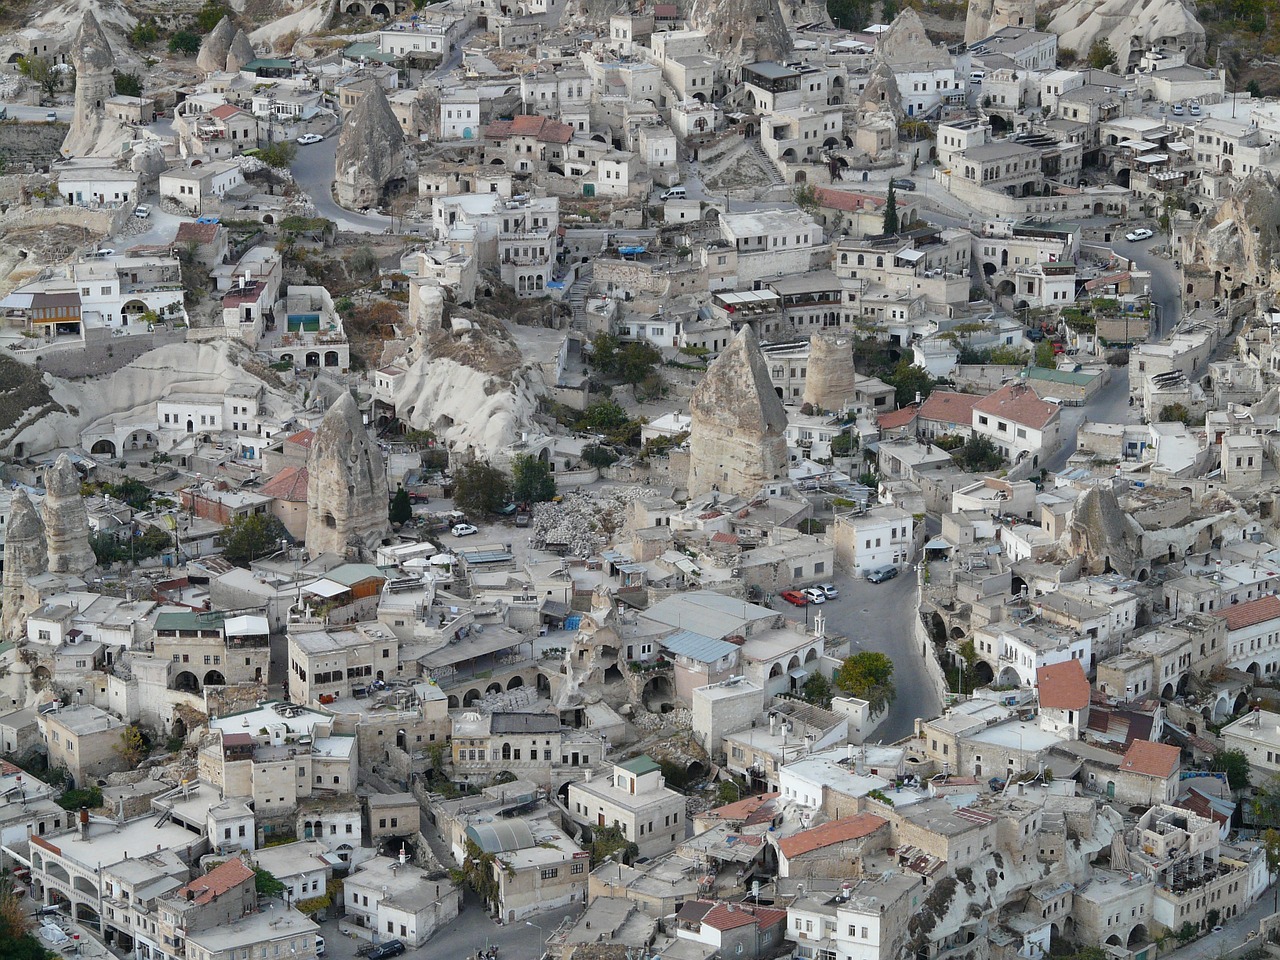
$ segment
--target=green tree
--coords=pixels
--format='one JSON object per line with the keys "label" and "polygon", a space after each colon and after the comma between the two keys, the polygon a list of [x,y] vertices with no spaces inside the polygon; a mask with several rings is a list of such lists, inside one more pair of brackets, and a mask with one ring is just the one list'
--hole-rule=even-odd
{"label": "green tree", "polygon": [[799,208],[809,213],[814,213],[819,207],[815,186],[811,184],[806,183],[796,187],[793,191],[793,200]]}
{"label": "green tree", "polygon": [[882,5],[882,18],[884,23],[889,24],[897,17],[899,10],[898,3],[894,0],[883,0]]}
{"label": "green tree", "polygon": [[141,730],[136,724],[130,724],[121,733],[121,742],[118,751],[130,768],[135,768],[147,755],[148,751],[146,739]]}
{"label": "green tree", "polygon": [[142,96],[143,83],[141,77],[136,73],[122,73],[118,71],[114,75],[116,94],[122,96],[138,97]]}
{"label": "green tree", "polygon": [[956,451],[952,454],[954,460],[967,472],[985,472],[999,469],[1004,461],[997,447],[989,438],[982,436],[974,436],[968,440]]}
{"label": "green tree", "polygon": [[802,697],[807,702],[824,708],[829,708],[832,700],[832,693],[831,684],[825,674],[817,670],[807,678],[802,688]]}
{"label": "green tree", "polygon": [[637,844],[628,840],[619,826],[592,827],[591,863],[594,867],[611,855],[623,862],[630,862],[640,853]]}
{"label": "green tree", "polygon": [[42,56],[20,58],[18,62],[19,71],[40,89],[45,100],[50,99],[63,86],[63,72],[58,69],[49,58]]}
{"label": "green tree", "polygon": [[1250,80],[1246,86],[1246,89],[1252,98],[1259,99],[1262,97],[1262,90],[1257,80]]}
{"label": "green tree", "polygon": [[1094,69],[1104,70],[1113,65],[1117,62],[1117,57],[1110,44],[1106,38],[1100,38],[1093,43],[1088,54],[1088,66]]}
{"label": "green tree", "polygon": [[603,469],[617,462],[619,458],[610,448],[596,444],[591,444],[583,448],[581,460],[587,465],[599,469]]}
{"label": "green tree", "polygon": [[270,167],[278,169],[284,169],[290,167],[296,156],[296,146],[293,142],[285,140],[277,140],[260,149],[258,154],[259,158]]}
{"label": "green tree", "polygon": [[892,678],[894,668],[892,660],[883,653],[865,651],[852,655],[844,660],[834,678],[834,687],[853,697],[868,701],[872,713],[878,713],[887,708],[895,696],[895,689]]}
{"label": "green tree", "polygon": [[1175,937],[1179,944],[1184,944],[1195,938],[1197,930],[1190,920],[1184,922],[1177,932],[1175,933]]}
{"label": "green tree", "polygon": [[750,794],[744,793],[743,784],[735,779],[720,781],[717,785],[715,802],[717,806],[723,806],[735,802]]}
{"label": "green tree", "polygon": [[500,511],[510,500],[510,487],[508,477],[500,470],[486,463],[476,462],[463,467],[455,473],[453,499],[456,506],[470,516],[479,517]]}
{"label": "green tree", "polygon": [[46,960],[53,957],[30,932],[31,921],[27,913],[29,901],[20,900],[15,893],[11,877],[7,872],[0,876],[0,943],[6,945],[3,952],[7,960]]}
{"label": "green tree", "polygon": [[1056,359],[1052,342],[1048,340],[1042,340],[1037,345],[1035,351],[1035,366],[1046,369],[1054,369],[1056,366]]}
{"label": "green tree", "polygon": [[630,418],[622,407],[612,400],[601,400],[589,404],[577,421],[576,428],[584,432],[606,434],[619,429],[629,422]]}
{"label": "green tree", "polygon": [[150,46],[159,39],[159,31],[154,20],[150,18],[137,23],[130,33],[129,38],[131,44],[138,48],[144,49]]}
{"label": "green tree", "polygon": [[620,342],[616,336],[607,332],[602,332],[595,335],[591,341],[591,364],[605,376],[612,376],[616,372],[620,347]]}
{"label": "green tree", "polygon": [[900,408],[926,398],[934,387],[934,380],[923,368],[914,365],[909,359],[903,358],[897,364],[890,375],[884,379],[895,388],[895,405]]}
{"label": "green tree", "polygon": [[362,277],[371,277],[377,273],[379,265],[377,256],[371,246],[366,244],[357,248],[347,259],[348,266],[354,275]]}
{"label": "green tree", "polygon": [[268,555],[280,549],[281,541],[289,538],[289,534],[279,519],[271,514],[251,514],[234,518],[225,526],[221,535],[224,559],[238,566],[247,567],[252,561]]}
{"label": "green tree", "polygon": [[891,179],[888,188],[883,216],[882,233],[886,235],[896,235],[899,228],[899,220],[897,208],[895,186]]}
{"label": "green tree", "polygon": [[1248,790],[1251,785],[1250,775],[1251,771],[1248,756],[1240,749],[1227,749],[1217,752],[1210,762],[1210,769],[1216,772],[1221,772],[1227,775],[1228,783],[1232,791],[1238,794]]}
{"label": "green tree", "polygon": [[402,525],[411,520],[413,515],[412,506],[408,492],[400,486],[392,499],[389,508],[389,519],[391,523]]}
{"label": "green tree", "polygon": [[259,896],[274,897],[280,897],[285,891],[285,885],[270,872],[254,865],[256,891]]}
{"label": "green tree", "polygon": [[858,31],[867,27],[870,22],[872,5],[870,0],[827,0],[827,9],[829,15],[836,26],[842,29]]}
{"label": "green tree", "polygon": [[658,350],[648,343],[633,342],[625,345],[617,352],[616,375],[623,383],[630,385],[640,384],[654,372],[655,367],[663,360]]}
{"label": "green tree", "polygon": [[195,19],[196,26],[201,34],[207,34],[214,29],[224,16],[230,16],[232,12],[228,7],[221,3],[207,1],[197,13]]}
{"label": "green tree", "polygon": [[1180,422],[1190,425],[1192,418],[1190,412],[1185,405],[1179,402],[1163,405],[1157,416],[1157,422]]}
{"label": "green tree", "polygon": [[512,497],[518,503],[533,503],[549,501],[556,496],[556,484],[548,463],[529,454],[522,454],[513,458],[512,465],[513,478],[512,487]]}
{"label": "green tree", "polygon": [[170,53],[192,55],[198,52],[201,45],[201,36],[188,30],[179,30],[172,35],[168,42],[168,49]]}
{"label": "green tree", "polygon": [[1275,883],[1280,875],[1280,831],[1269,827],[1263,834],[1262,838],[1269,878],[1274,891],[1274,901],[1273,912],[1280,912],[1280,884]]}
{"label": "green tree", "polygon": [[108,483],[103,485],[102,489],[104,493],[126,504],[136,510],[142,510],[146,508],[153,498],[153,492],[151,488],[135,478],[129,477],[118,483]]}
{"label": "green tree", "polygon": [[64,809],[74,811],[85,807],[90,808],[97,808],[102,806],[103,800],[101,789],[96,786],[85,787],[85,788],[65,790],[55,801]]}

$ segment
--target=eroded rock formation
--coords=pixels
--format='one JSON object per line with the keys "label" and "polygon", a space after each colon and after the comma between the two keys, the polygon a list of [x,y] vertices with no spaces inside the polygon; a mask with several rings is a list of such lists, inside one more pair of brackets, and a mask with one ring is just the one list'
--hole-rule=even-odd
{"label": "eroded rock formation", "polygon": [[1280,239],[1274,226],[1280,222],[1280,183],[1270,170],[1254,169],[1213,212],[1203,217],[1193,230],[1184,253],[1187,277],[1196,287],[1196,294],[1203,299],[1238,299],[1247,292],[1273,288],[1280,277]]}
{"label": "eroded rock formation", "polygon": [[227,55],[230,50],[232,40],[236,33],[235,29],[228,16],[223,16],[213,30],[203,38],[196,60],[196,66],[206,73],[222,71],[226,68]]}
{"label": "eroded rock formation", "polygon": [[0,623],[0,640],[13,638],[20,630],[26,616],[35,605],[26,588],[27,580],[47,571],[47,553],[45,529],[39,513],[24,490],[18,489],[13,496],[4,548],[3,593],[3,619]]}
{"label": "eroded rock formation", "polygon": [[729,65],[784,59],[792,49],[791,38],[777,0],[694,0],[688,15],[690,26],[706,33],[710,49]]}
{"label": "eroded rock formation", "polygon": [[377,204],[389,182],[402,174],[404,165],[404,135],[381,87],[376,86],[361,98],[342,128],[336,153],[335,171],[338,202],[346,207],[365,208]]}
{"label": "eroded rock formation", "polygon": [[378,447],[369,436],[354,397],[345,391],[327,412],[315,434],[308,459],[308,514],[305,546],[311,557],[327,552],[358,558],[381,543],[388,530],[388,493],[384,461]]}
{"label": "eroded rock formation", "polygon": [[876,60],[894,67],[923,71],[936,67],[952,66],[953,59],[944,46],[933,44],[929,39],[919,16],[914,9],[906,7],[877,41],[874,55]]}
{"label": "eroded rock formation", "polygon": [[42,507],[42,518],[47,542],[48,572],[82,575],[96,566],[96,559],[90,546],[88,518],[80,487],[81,481],[80,475],[66,454],[62,454],[53,466],[46,469],[44,478],[46,494]]}
{"label": "eroded rock formation", "polygon": [[238,72],[246,65],[256,59],[257,55],[248,37],[243,30],[237,30],[231,42],[225,62],[225,69],[229,72]]}
{"label": "eroded rock formation", "polygon": [[1048,29],[1059,36],[1060,46],[1076,50],[1081,58],[1085,58],[1095,42],[1106,39],[1117,57],[1115,71],[1126,73],[1143,50],[1155,46],[1185,50],[1189,61],[1201,60],[1205,51],[1205,31],[1198,21],[1192,4],[1186,0],[1070,0],[1052,8],[1053,16]]}
{"label": "eroded rock formation", "polygon": [[1068,530],[1068,547],[1071,555],[1082,558],[1083,572],[1091,575],[1112,572],[1133,577],[1140,553],[1142,530],[1137,522],[1122,510],[1112,489],[1106,486],[1096,486],[1082,493],[1076,504]]}
{"label": "eroded rock formation", "polygon": [[118,121],[106,115],[105,101],[115,95],[115,59],[106,36],[92,11],[87,9],[71,46],[70,59],[76,71],[76,84],[72,122],[62,147],[64,156],[89,156],[101,153],[117,154],[122,138],[132,139],[132,134]]}
{"label": "eroded rock formation", "polygon": [[1019,26],[1035,28],[1035,0],[970,0],[966,19],[965,38],[966,44],[973,44],[1006,27]]}
{"label": "eroded rock formation", "polygon": [[811,336],[803,402],[826,411],[840,411],[853,400],[856,386],[856,374],[853,361],[852,342],[849,337],[836,337],[816,334]]}
{"label": "eroded rock formation", "polygon": [[788,460],[785,438],[786,414],[770,380],[754,330],[746,324],[711,365],[693,393],[690,404],[691,412],[689,494],[694,497],[713,490],[753,499],[767,482],[785,477]]}

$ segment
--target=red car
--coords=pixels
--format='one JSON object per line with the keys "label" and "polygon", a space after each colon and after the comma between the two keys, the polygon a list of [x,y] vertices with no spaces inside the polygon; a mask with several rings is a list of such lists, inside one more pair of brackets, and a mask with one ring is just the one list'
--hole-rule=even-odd
{"label": "red car", "polygon": [[809,601],[803,593],[793,590],[789,590],[781,593],[781,598],[786,601],[798,607],[807,605]]}

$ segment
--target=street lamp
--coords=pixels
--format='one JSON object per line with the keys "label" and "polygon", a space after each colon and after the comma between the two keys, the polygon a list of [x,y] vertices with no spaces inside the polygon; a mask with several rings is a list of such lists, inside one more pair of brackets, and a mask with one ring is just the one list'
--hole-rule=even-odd
{"label": "street lamp", "polygon": [[525,921],[525,925],[538,929],[541,936],[540,949],[538,956],[539,960],[546,954],[546,942],[547,938],[544,929],[541,925],[531,921]]}

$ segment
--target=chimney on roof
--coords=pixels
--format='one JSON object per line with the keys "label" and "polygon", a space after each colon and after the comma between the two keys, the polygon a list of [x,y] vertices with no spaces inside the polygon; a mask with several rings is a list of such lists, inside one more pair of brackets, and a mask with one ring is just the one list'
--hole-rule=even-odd
{"label": "chimney on roof", "polygon": [[81,840],[85,841],[89,841],[89,815],[87,806],[81,806],[79,813],[79,823]]}

